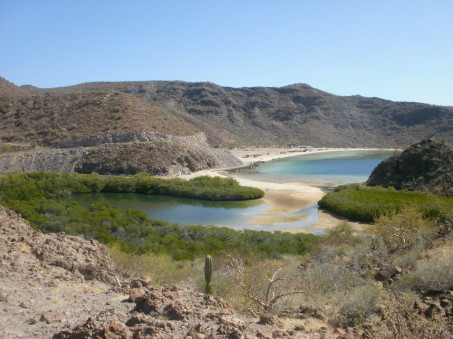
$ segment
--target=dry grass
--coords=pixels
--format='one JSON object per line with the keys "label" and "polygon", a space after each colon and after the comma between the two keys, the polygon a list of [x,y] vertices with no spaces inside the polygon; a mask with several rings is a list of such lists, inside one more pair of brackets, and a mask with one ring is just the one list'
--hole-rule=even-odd
{"label": "dry grass", "polygon": [[202,260],[200,259],[193,262],[185,261],[176,261],[166,254],[153,254],[151,253],[140,255],[124,253],[115,248],[110,248],[111,255],[116,265],[118,276],[122,277],[124,283],[129,283],[132,279],[144,276],[149,276],[153,285],[158,286],[172,284],[185,285],[195,287],[197,278],[196,275],[197,270],[194,268],[202,266]]}

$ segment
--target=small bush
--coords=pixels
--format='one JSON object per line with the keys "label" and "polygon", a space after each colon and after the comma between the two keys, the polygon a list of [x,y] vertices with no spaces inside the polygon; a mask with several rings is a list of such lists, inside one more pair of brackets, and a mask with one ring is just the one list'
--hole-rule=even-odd
{"label": "small bush", "polygon": [[368,284],[362,285],[355,288],[346,295],[342,301],[339,308],[339,315],[335,321],[339,325],[357,325],[366,320],[368,316],[377,311],[376,305],[380,298],[385,293],[375,285],[369,282]]}
{"label": "small bush", "polygon": [[382,239],[390,253],[400,252],[415,248],[421,250],[430,247],[434,238],[436,235],[436,225],[433,221],[425,219],[422,213],[413,208],[405,208],[400,213],[396,214],[383,215],[377,219],[375,224],[371,231],[378,237]]}
{"label": "small bush", "polygon": [[371,330],[366,330],[366,337],[374,339],[415,338],[420,339],[443,338],[450,338],[451,332],[451,324],[449,325],[447,319],[437,314],[431,318],[427,318],[417,312],[413,308],[413,304],[416,298],[414,295],[406,293],[392,295],[382,301],[382,317]]}
{"label": "small bush", "polygon": [[405,289],[409,288],[416,291],[433,290],[441,291],[446,290],[453,289],[453,271],[452,267],[453,259],[453,255],[451,251],[443,256],[438,254],[424,261],[419,261],[413,271],[403,276],[398,282],[397,287],[401,289]]}

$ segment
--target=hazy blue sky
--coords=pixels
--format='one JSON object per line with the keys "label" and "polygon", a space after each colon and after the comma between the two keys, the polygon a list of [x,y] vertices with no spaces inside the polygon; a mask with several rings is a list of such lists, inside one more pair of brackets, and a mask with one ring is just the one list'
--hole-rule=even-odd
{"label": "hazy blue sky", "polygon": [[31,84],[40,87],[55,87],[93,81],[160,80],[210,81],[221,85],[235,87],[258,86],[282,86],[294,83],[306,83],[316,88],[339,95],[353,95],[374,96],[399,101],[414,101],[453,106],[453,0],[171,0],[123,0],[0,0],[0,75],[18,85]]}

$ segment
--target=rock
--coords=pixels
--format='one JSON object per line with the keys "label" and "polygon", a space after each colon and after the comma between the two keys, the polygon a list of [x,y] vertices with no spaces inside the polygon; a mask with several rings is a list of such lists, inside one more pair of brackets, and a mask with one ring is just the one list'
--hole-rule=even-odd
{"label": "rock", "polygon": [[264,313],[266,314],[261,314],[259,319],[258,324],[265,325],[272,325],[276,323],[276,321],[273,315],[268,313]]}
{"label": "rock", "polygon": [[62,322],[64,318],[62,314],[53,312],[52,311],[48,311],[43,313],[40,318],[40,321],[45,322],[48,324],[50,324],[58,322]]}
{"label": "rock", "polygon": [[428,309],[429,305],[422,301],[418,300],[417,299],[414,303],[414,309],[419,311],[423,313]]}
{"label": "rock", "polygon": [[6,294],[0,293],[0,302],[8,303],[6,302],[8,302],[8,298]]}
{"label": "rock", "polygon": [[325,316],[324,316],[319,308],[315,308],[307,305],[302,305],[297,309],[291,308],[285,309],[280,312],[279,317],[283,317],[301,319],[306,319],[310,317],[315,318],[321,320],[325,320]]}
{"label": "rock", "polygon": [[130,301],[135,302],[136,299],[142,297],[146,294],[146,291],[142,288],[131,288],[129,292],[129,297]]}
{"label": "rock", "polygon": [[376,274],[375,273],[374,280],[382,282],[387,282],[389,281],[391,276],[391,271],[387,268],[386,268],[379,270]]}
{"label": "rock", "polygon": [[171,305],[167,305],[164,309],[164,313],[165,311],[167,315],[170,320],[181,320],[185,319],[185,317],[183,313],[182,307],[178,305],[174,305],[170,304]]}
{"label": "rock", "polygon": [[302,325],[295,325],[294,327],[294,331],[300,331],[304,332],[306,331],[304,326]]}
{"label": "rock", "polygon": [[69,331],[62,331],[55,335],[55,339],[66,339],[107,337],[104,333],[108,333],[111,338],[185,338],[189,337],[201,339],[206,338],[261,338],[282,337],[287,338],[292,336],[286,331],[280,328],[277,323],[263,325],[249,322],[234,313],[222,299],[196,292],[188,288],[175,286],[139,288],[137,290],[146,290],[145,294],[134,299],[136,306],[132,312],[121,314],[113,311],[101,313]]}
{"label": "rock", "polygon": [[19,307],[24,308],[29,308],[28,304],[24,302],[21,302],[19,305]]}
{"label": "rock", "polygon": [[37,324],[38,322],[35,318],[31,318],[27,320],[27,323],[31,325]]}
{"label": "rock", "polygon": [[444,308],[445,308],[451,305],[452,303],[452,301],[446,298],[443,298],[440,302],[440,306]]}
{"label": "rock", "polygon": [[343,336],[347,336],[347,334],[346,330],[345,330],[341,328],[336,328],[335,332]]}
{"label": "rock", "polygon": [[133,288],[139,288],[143,287],[142,283],[137,279],[133,279],[135,280],[132,280],[130,285],[132,289]]}
{"label": "rock", "polygon": [[428,308],[424,313],[427,317],[432,317],[437,314],[444,315],[445,315],[445,312],[443,308],[438,304],[434,302],[430,304]]}

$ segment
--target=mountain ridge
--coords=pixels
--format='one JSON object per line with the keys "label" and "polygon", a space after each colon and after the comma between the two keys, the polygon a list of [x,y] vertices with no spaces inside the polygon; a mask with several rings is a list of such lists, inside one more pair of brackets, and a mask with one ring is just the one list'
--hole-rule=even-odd
{"label": "mountain ridge", "polygon": [[[453,107],[407,102],[395,102],[385,99],[356,96],[337,96],[314,88],[309,85],[301,83],[280,87],[244,87],[240,88],[224,87],[208,82],[191,83],[182,81],[130,81],[126,82],[92,82],[71,86],[48,89],[42,89],[28,85],[17,88],[22,91],[28,91],[35,101],[54,96],[64,101],[65,96],[76,96],[113,95],[125,96],[126,100],[135,102],[128,118],[110,125],[117,129],[133,131],[137,130],[138,126],[127,124],[125,120],[133,120],[143,109],[134,109],[142,105],[150,105],[178,123],[186,135],[201,131],[205,132],[211,145],[236,147],[245,146],[285,146],[289,144],[296,144],[335,147],[404,147],[423,139],[438,138],[453,142]],[[9,131],[22,122],[16,120],[17,107],[3,108],[3,117],[9,113]],[[163,121],[158,129],[140,128],[140,130],[149,130],[171,134],[173,123]],[[66,131],[65,141],[82,137]],[[98,129],[85,137],[113,132]],[[59,127],[66,128],[64,121],[56,121]],[[18,99],[10,98],[17,103]],[[146,120],[146,114],[141,116]]]}
{"label": "mountain ridge", "polygon": [[205,132],[211,144],[236,146],[253,145],[257,146],[284,145],[291,143],[338,147],[400,147],[414,143],[424,138],[443,138],[453,141],[453,133],[450,127],[453,117],[453,107],[407,102],[395,102],[384,99],[359,96],[337,96],[302,83],[279,87],[244,87],[240,88],[224,87],[208,82],[191,83],[182,81],[130,81],[128,82],[90,82],[77,85],[50,89],[26,88],[29,92],[34,94],[53,93],[57,94],[99,91],[118,91],[133,95],[168,112]]}

